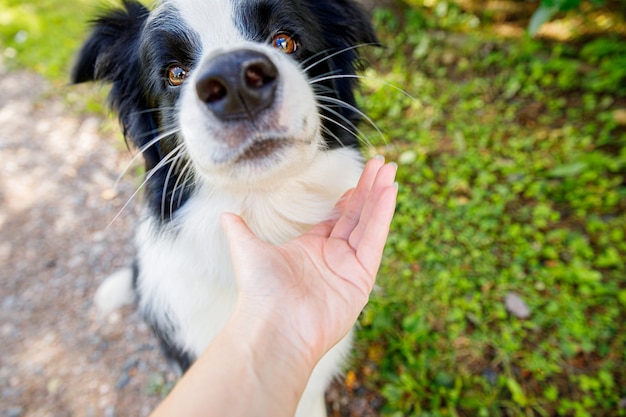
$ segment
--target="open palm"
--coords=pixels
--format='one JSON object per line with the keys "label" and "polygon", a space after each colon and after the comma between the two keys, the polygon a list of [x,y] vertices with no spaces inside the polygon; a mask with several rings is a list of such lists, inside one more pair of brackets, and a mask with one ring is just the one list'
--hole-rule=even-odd
{"label": "open palm", "polygon": [[319,224],[306,233],[281,246],[272,245],[258,239],[238,216],[224,215],[222,219],[230,244],[239,293],[239,306],[245,306],[250,315],[270,317],[300,351],[310,354],[315,362],[350,330],[368,299],[375,282],[390,224],[395,208],[397,189],[394,180],[397,167],[380,159],[372,159],[366,166],[356,188],[345,194],[336,207],[339,217]]}

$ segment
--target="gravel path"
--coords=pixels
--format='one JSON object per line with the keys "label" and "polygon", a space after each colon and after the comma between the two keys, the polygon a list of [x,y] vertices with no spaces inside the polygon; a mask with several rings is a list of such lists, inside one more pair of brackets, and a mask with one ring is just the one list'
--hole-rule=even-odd
{"label": "gravel path", "polygon": [[67,97],[81,92],[81,87],[54,88],[43,79],[30,73],[5,71],[0,68],[0,335],[2,342],[0,361],[0,417],[45,416],[146,416],[159,399],[159,391],[175,378],[168,368],[151,333],[131,308],[102,321],[92,310],[92,296],[99,283],[110,273],[130,263],[133,251],[130,238],[138,204],[131,204],[111,226],[106,228],[133,192],[133,179],[126,180],[116,191],[112,189],[117,178],[132,157],[117,134],[102,134],[101,124],[112,124],[93,116],[74,116],[67,104]]}

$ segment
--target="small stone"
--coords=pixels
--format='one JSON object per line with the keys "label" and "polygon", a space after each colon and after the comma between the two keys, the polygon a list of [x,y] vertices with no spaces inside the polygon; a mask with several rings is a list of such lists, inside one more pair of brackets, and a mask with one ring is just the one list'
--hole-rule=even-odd
{"label": "small stone", "polygon": [[110,189],[105,189],[101,194],[101,198],[106,201],[110,201],[117,197],[117,192],[115,189],[109,188]]}
{"label": "small stone", "polygon": [[2,309],[8,311],[14,309],[17,304],[18,304],[18,300],[17,296],[13,295],[11,295],[6,297],[2,303]]}
{"label": "small stone", "polygon": [[106,417],[116,417],[116,411],[114,406],[110,405],[105,408],[104,415]]}
{"label": "small stone", "polygon": [[413,150],[407,150],[400,155],[398,159],[398,163],[401,165],[410,165],[414,163],[416,161],[418,157],[417,153]]}
{"label": "small stone", "polygon": [[127,359],[123,366],[122,370],[123,372],[127,372],[131,370],[132,368],[136,368],[138,365],[139,361],[137,358],[133,357],[132,357],[128,359]]}
{"label": "small stone", "polygon": [[47,386],[47,390],[50,395],[52,395],[56,394],[59,390],[61,386],[62,382],[59,378],[53,378],[48,382]]}
{"label": "small stone", "polygon": [[511,314],[520,319],[526,319],[530,317],[531,313],[530,309],[526,303],[518,294],[511,292],[506,295],[505,300],[505,306],[507,311]]}
{"label": "small stone", "polygon": [[20,417],[23,415],[24,411],[22,407],[10,407],[7,411],[7,417]]}
{"label": "small stone", "polygon": [[485,379],[492,385],[496,385],[498,378],[498,373],[493,369],[489,367],[484,370],[482,374]]}
{"label": "small stone", "polygon": [[94,417],[96,416],[96,412],[95,408],[91,405],[89,405],[85,412],[85,417]]}
{"label": "small stone", "polygon": [[118,380],[115,387],[118,391],[123,389],[124,388],[130,383],[131,379],[131,377],[126,373],[122,375]]}

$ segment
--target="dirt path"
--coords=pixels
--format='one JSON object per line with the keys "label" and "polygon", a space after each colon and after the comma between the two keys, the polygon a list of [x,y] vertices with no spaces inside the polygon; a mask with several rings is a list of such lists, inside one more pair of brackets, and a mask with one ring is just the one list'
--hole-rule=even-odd
{"label": "dirt path", "polygon": [[0,68],[0,335],[2,342],[0,361],[0,417],[45,416],[146,416],[158,400],[158,396],[148,392],[150,387],[157,391],[174,378],[159,353],[156,342],[140,318],[129,309],[104,321],[97,318],[92,310],[91,299],[99,283],[109,274],[129,263],[133,252],[130,238],[137,204],[127,210],[107,229],[108,225],[132,193],[132,180],[125,181],[116,192],[112,189],[118,174],[130,160],[130,153],[120,145],[120,138],[103,135],[100,126],[103,120],[92,116],[73,116],[65,103],[68,94],[76,94],[76,87],[66,87],[56,91],[43,79],[30,73],[18,72],[7,73]]}

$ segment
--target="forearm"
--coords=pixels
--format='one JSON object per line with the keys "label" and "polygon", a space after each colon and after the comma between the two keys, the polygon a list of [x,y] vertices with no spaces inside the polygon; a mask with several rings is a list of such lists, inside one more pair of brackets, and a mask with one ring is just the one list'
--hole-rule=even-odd
{"label": "forearm", "polygon": [[153,413],[151,417],[192,416],[261,416],[292,417],[313,368],[313,364],[308,363],[295,352],[289,350],[289,344],[271,322],[253,317],[244,317],[240,314],[235,314],[224,330],[220,333],[203,354],[177,384],[170,394]]}

